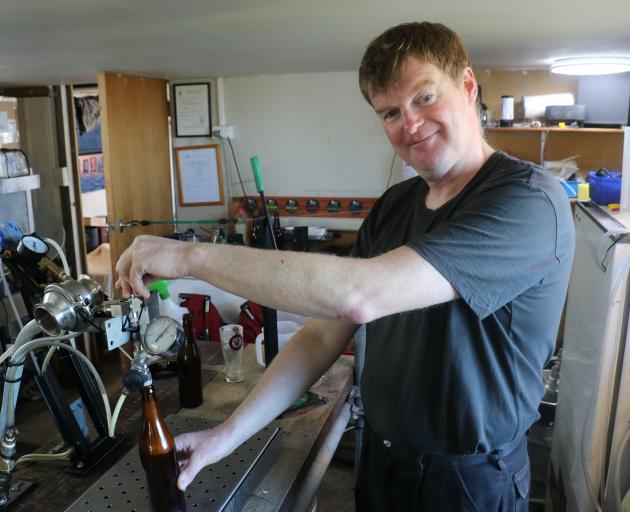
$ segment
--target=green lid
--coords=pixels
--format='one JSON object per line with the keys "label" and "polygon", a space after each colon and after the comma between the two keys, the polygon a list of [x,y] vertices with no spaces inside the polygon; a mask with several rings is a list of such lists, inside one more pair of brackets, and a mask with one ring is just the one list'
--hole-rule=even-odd
{"label": "green lid", "polygon": [[164,300],[168,299],[170,297],[170,293],[168,289],[172,281],[162,279],[164,280],[159,280],[152,283],[147,287],[150,292],[157,291],[161,299]]}

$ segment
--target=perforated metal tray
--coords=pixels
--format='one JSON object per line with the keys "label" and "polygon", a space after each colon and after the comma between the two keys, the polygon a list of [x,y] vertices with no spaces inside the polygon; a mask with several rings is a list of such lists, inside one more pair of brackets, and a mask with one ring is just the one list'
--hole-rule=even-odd
{"label": "perforated metal tray", "polygon": [[[242,444],[236,451],[221,461],[203,469],[186,490],[186,503],[188,511],[239,511],[249,497],[260,479],[266,473],[269,462],[275,454],[279,444],[278,429],[267,427]],[[142,512],[151,510],[147,491],[145,474],[140,462],[137,447],[134,447],[92,486],[69,507],[66,512]],[[183,433],[205,429],[217,423],[213,421],[176,415],[172,415],[165,419],[173,436]]]}

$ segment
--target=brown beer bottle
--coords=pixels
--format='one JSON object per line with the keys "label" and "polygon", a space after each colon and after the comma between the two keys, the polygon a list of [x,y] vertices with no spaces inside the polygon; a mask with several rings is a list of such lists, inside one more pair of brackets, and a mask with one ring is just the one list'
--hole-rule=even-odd
{"label": "brown beer bottle", "polygon": [[184,341],[177,358],[178,365],[179,389],[180,403],[181,407],[192,408],[198,407],[203,401],[203,397],[201,373],[201,361],[199,351],[195,341],[193,329],[192,315],[188,314],[183,314]]}
{"label": "brown beer bottle", "polygon": [[146,473],[151,511],[156,512],[182,512],[186,510],[185,498],[184,493],[177,488],[177,479],[179,475],[179,469],[174,440],[161,415],[158,407],[153,386],[149,385],[142,389],[143,426],[139,442],[139,453],[142,465]]}

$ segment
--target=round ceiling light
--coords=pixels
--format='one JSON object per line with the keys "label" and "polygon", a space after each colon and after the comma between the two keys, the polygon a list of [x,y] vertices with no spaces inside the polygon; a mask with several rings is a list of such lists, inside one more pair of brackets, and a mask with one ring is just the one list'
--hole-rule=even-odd
{"label": "round ceiling light", "polygon": [[630,71],[630,57],[624,56],[601,56],[599,57],[580,57],[559,59],[553,62],[550,67],[550,71],[555,74],[576,75],[600,75],[620,73]]}

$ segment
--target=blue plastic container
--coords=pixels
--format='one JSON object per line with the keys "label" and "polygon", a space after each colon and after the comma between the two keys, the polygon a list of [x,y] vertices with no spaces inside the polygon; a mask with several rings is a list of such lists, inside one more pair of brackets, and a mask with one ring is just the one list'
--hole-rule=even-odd
{"label": "blue plastic container", "polygon": [[560,181],[561,184],[566,193],[569,198],[576,198],[578,193],[578,181],[576,180],[570,180],[568,181]]}
{"label": "blue plastic container", "polygon": [[597,176],[595,171],[590,171],[588,175],[590,198],[596,203],[600,205],[606,205],[620,202],[621,188],[621,172],[608,171],[608,176]]}

